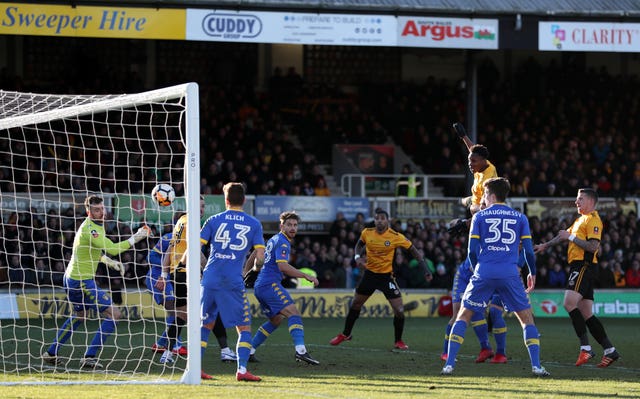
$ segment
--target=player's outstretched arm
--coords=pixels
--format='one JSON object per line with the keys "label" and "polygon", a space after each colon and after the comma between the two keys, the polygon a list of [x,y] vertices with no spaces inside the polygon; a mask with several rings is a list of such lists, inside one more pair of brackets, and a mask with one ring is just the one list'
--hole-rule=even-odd
{"label": "player's outstretched arm", "polygon": [[528,293],[532,292],[535,287],[536,281],[536,272],[537,274],[536,262],[532,240],[530,238],[522,239],[522,248],[524,252],[525,261],[529,271],[527,278],[527,287],[526,292]]}
{"label": "player's outstretched arm", "polygon": [[103,256],[99,260],[106,265],[108,267],[118,272],[123,276],[124,276],[124,265],[119,261],[110,258],[105,255],[101,255]]}
{"label": "player's outstretched arm", "polygon": [[115,243],[108,238],[104,232],[104,230],[100,231],[95,235],[92,234],[90,238],[92,248],[97,249],[101,249],[109,255],[111,256],[115,256],[133,247],[135,243],[149,236],[150,230],[146,225],[142,227],[128,239],[117,243]]}
{"label": "player's outstretched arm", "polygon": [[471,151],[471,148],[474,144],[470,139],[467,134],[466,130],[463,124],[461,123],[453,123],[453,128],[457,134],[460,139],[462,139],[466,146],[469,152]]}
{"label": "player's outstretched arm", "polygon": [[127,240],[131,246],[132,247],[137,243],[147,238],[151,235],[151,229],[146,225],[144,225],[141,227]]}
{"label": "player's outstretched arm", "polygon": [[566,241],[571,237],[570,233],[566,230],[560,230],[557,235],[552,238],[552,239],[548,241],[534,246],[534,253],[544,252],[548,248],[557,244],[562,243]]}
{"label": "player's outstretched arm", "polygon": [[319,282],[317,278],[308,274],[302,272],[289,264],[285,262],[278,262],[278,267],[280,271],[288,276],[296,278],[304,278],[308,281],[313,283],[315,287],[318,286]]}

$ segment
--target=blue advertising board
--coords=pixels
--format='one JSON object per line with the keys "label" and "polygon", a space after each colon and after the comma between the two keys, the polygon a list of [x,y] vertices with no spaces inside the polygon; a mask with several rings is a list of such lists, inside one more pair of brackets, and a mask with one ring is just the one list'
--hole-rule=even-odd
{"label": "blue advertising board", "polygon": [[294,196],[257,196],[255,200],[255,217],[262,222],[273,222],[279,220],[279,215],[285,211],[296,211],[304,222],[333,222],[336,218],[337,212],[342,212],[347,220],[353,220],[358,213],[362,213],[367,220],[370,217],[369,202],[368,198],[332,197]]}

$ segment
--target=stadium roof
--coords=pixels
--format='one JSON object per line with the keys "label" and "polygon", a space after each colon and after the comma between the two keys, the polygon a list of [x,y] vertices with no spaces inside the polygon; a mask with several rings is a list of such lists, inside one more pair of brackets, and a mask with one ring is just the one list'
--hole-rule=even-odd
{"label": "stadium roof", "polygon": [[[577,17],[593,19],[614,18],[640,18],[640,1],[634,0],[216,0],[129,0],[128,3],[144,3],[159,6],[165,5],[171,6],[243,9],[264,9],[309,12],[364,12],[410,14],[440,14],[472,16],[477,15],[511,15],[518,14],[545,17]],[[94,1],[84,0],[89,3]],[[84,1],[80,0],[76,4]]]}

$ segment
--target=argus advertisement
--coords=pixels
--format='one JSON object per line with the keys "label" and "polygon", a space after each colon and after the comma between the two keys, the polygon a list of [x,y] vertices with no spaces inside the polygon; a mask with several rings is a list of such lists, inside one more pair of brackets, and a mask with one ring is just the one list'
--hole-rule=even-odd
{"label": "argus advertisement", "polygon": [[373,15],[326,14],[282,12],[235,11],[215,10],[187,9],[187,27],[186,36],[187,40],[238,42],[306,44],[375,46],[396,46],[395,34],[397,25],[396,18],[392,16]]}
{"label": "argus advertisement", "polygon": [[589,51],[612,52],[640,52],[640,24],[626,23],[612,23],[567,22],[557,21],[555,22],[539,22],[539,50],[556,51]]}
{"label": "argus advertisement", "polygon": [[456,48],[473,49],[498,49],[498,19],[471,19],[424,17],[398,17],[398,46],[415,47]]}

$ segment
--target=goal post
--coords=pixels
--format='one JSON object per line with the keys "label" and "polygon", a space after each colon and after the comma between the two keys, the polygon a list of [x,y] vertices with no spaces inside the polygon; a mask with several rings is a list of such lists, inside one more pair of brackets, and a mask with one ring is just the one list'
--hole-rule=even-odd
{"label": "goal post", "polygon": [[[200,349],[199,280],[200,174],[199,111],[198,84],[187,83],[135,94],[86,95],[23,93],[0,90],[0,294],[0,384],[181,383],[200,384]],[[96,312],[87,312],[84,320],[71,323],[73,334],[59,349],[60,364],[52,365],[43,360],[43,353],[54,341],[72,312],[62,285],[64,271],[71,257],[74,235],[87,215],[82,202],[90,194],[104,198],[106,212],[104,224],[105,234],[114,242],[126,240],[144,223],[153,228],[154,236],[117,255],[106,255],[125,265],[124,277],[102,264],[98,267],[96,279],[99,287],[110,295],[121,314],[113,333],[105,332],[103,345],[96,355],[104,368],[87,370],[80,363],[105,318]],[[181,333],[190,353],[171,364],[162,364],[150,349],[165,329],[165,313],[146,288],[147,255],[164,232],[171,232],[176,215],[187,211],[188,269],[187,328]],[[159,207],[150,197],[151,190],[158,182],[173,185],[178,197],[170,207]]]}

